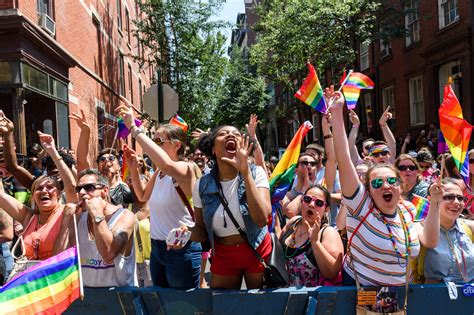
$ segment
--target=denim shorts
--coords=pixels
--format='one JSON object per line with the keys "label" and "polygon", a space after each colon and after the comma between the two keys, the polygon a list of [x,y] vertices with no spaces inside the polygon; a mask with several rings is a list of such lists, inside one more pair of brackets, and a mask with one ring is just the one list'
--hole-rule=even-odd
{"label": "denim shorts", "polygon": [[199,279],[201,267],[201,255],[202,249],[200,243],[193,242],[189,241],[183,249],[173,250],[167,250],[167,246],[165,241],[155,240],[151,239],[151,249],[150,268],[153,285],[166,288],[186,289],[197,288],[199,284]]}

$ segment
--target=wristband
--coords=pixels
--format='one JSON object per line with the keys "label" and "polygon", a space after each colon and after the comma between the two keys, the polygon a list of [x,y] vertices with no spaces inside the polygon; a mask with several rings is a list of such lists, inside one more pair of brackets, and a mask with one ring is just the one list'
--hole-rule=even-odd
{"label": "wristband", "polygon": [[58,162],[64,159],[61,157],[60,157],[56,159],[53,159],[53,162]]}
{"label": "wristband", "polygon": [[325,140],[332,138],[332,134],[328,134],[330,135],[326,135],[322,138]]}

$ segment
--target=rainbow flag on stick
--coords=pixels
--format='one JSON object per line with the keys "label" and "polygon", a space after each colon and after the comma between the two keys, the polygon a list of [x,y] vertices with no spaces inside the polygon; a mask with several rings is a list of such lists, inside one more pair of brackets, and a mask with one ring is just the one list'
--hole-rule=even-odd
{"label": "rainbow flag on stick", "polygon": [[357,72],[351,72],[343,85],[342,90],[345,97],[347,106],[349,109],[353,109],[356,107],[358,99],[360,94],[360,90],[365,89],[373,89],[374,85],[373,81],[367,76],[361,73]]}
{"label": "rainbow flag on stick", "polygon": [[[121,117],[117,119],[118,125],[117,137],[120,139],[120,138],[125,139],[130,133],[130,131],[126,126],[122,118]],[[142,122],[140,120],[136,119],[135,120],[135,124],[137,127],[141,126]]]}
{"label": "rainbow flag on stick", "polygon": [[122,162],[121,175],[122,181],[124,181],[125,182],[130,173],[129,170],[128,166],[126,162],[126,158],[124,157],[123,156]]}
{"label": "rainbow flag on stick", "polygon": [[185,132],[188,130],[188,125],[184,120],[184,119],[179,116],[176,114],[170,119],[169,124],[172,124],[178,126]]}
{"label": "rainbow flag on stick", "polygon": [[323,113],[327,113],[327,106],[324,97],[322,88],[314,67],[308,62],[308,67],[309,73],[299,90],[294,94],[295,97],[319,112]]}
{"label": "rainbow flag on stick", "polygon": [[468,166],[466,162],[470,138],[472,132],[473,126],[468,123],[463,117],[461,106],[451,86],[447,84],[444,89],[444,99],[439,109],[440,127],[447,144],[452,155],[455,163],[460,172],[464,181],[469,189],[469,175]]}
{"label": "rainbow flag on stick", "polygon": [[428,214],[430,206],[430,202],[427,199],[417,195],[414,195],[413,200],[412,198],[411,202],[415,207],[417,211],[415,216],[414,218],[415,222],[423,221],[426,217]]}
{"label": "rainbow flag on stick", "polygon": [[41,262],[16,276],[10,281],[0,288],[0,312],[3,314],[59,314],[65,311],[73,301],[80,297],[81,292],[78,255],[76,247],[72,247],[59,254]]}
{"label": "rainbow flag on stick", "polygon": [[272,209],[281,200],[282,200],[289,189],[293,180],[298,159],[300,154],[302,142],[309,130],[313,128],[312,124],[308,121],[305,121],[300,127],[291,141],[284,153],[280,161],[279,161],[270,177],[269,182],[270,186]]}

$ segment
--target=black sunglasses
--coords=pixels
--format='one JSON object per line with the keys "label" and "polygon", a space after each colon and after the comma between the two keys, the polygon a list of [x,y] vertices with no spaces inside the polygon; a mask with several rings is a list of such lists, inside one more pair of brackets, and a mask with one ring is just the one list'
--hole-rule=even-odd
{"label": "black sunglasses", "polygon": [[115,162],[116,157],[114,155],[110,155],[108,156],[102,156],[98,159],[99,163],[103,163],[107,161],[113,162],[114,160]]}
{"label": "black sunglasses", "polygon": [[469,164],[474,164],[474,159],[469,159]]}
{"label": "black sunglasses", "polygon": [[447,195],[443,195],[442,198],[445,201],[454,201],[456,198],[458,201],[463,203],[468,201],[467,200],[468,198],[462,195],[448,194]]}
{"label": "black sunglasses", "polygon": [[308,195],[304,195],[302,199],[305,203],[309,204],[313,201],[314,201],[316,206],[319,207],[324,207],[326,203],[326,202],[320,199],[316,198],[313,197]]}
{"label": "black sunglasses", "polygon": [[384,156],[384,157],[388,155],[390,153],[387,151],[381,151],[383,152],[376,153],[372,153],[371,156],[375,158],[378,158],[380,156]]}
{"label": "black sunglasses", "polygon": [[378,189],[382,186],[384,182],[386,182],[390,185],[395,187],[399,186],[399,181],[397,177],[388,177],[384,180],[383,178],[376,178],[374,179],[370,182],[373,189]]}
{"label": "black sunglasses", "polygon": [[76,193],[80,193],[81,190],[84,189],[84,191],[88,193],[104,187],[104,185],[97,184],[93,183],[88,183],[90,184],[85,184],[80,186],[76,186],[75,189]]}
{"label": "black sunglasses", "polygon": [[303,161],[299,162],[299,164],[305,166],[305,167],[309,165],[312,165],[310,166],[314,167],[318,164],[317,163],[313,161],[314,162],[306,161]]}
{"label": "black sunglasses", "polygon": [[404,171],[408,170],[413,171],[417,170],[417,167],[414,165],[400,165],[397,167],[399,171]]}

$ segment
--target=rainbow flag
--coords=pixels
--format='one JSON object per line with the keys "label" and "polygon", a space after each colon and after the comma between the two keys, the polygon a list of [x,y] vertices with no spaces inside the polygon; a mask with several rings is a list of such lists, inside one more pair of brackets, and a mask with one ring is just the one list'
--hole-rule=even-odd
{"label": "rainbow flag", "polygon": [[313,66],[308,62],[308,67],[309,73],[299,90],[293,95],[300,100],[314,109],[322,113],[327,113],[327,107],[326,102],[323,95],[323,90],[315,70]]}
{"label": "rainbow flag", "polygon": [[129,170],[128,165],[127,165],[125,157],[123,157],[122,162],[121,175],[122,181],[124,181],[125,182],[130,173]]}
{"label": "rainbow flag", "polygon": [[271,196],[272,210],[276,207],[278,202],[283,199],[285,195],[291,186],[295,173],[296,166],[299,158],[302,142],[309,130],[313,128],[312,124],[308,121],[305,121],[300,127],[291,141],[284,153],[281,159],[276,166],[269,180]]}
{"label": "rainbow flag", "polygon": [[178,126],[185,132],[188,130],[188,126],[186,122],[185,122],[183,118],[182,118],[176,114],[170,119],[169,124],[172,124]]}
{"label": "rainbow flag", "polygon": [[350,72],[349,76],[343,86],[342,90],[345,97],[347,106],[349,109],[353,109],[356,107],[360,92],[361,89],[373,89],[374,85],[373,81],[367,76],[361,73],[357,72]]}
{"label": "rainbow flag", "polygon": [[440,155],[446,153],[449,149],[441,130],[438,133],[438,155]]}
{"label": "rainbow flag", "polygon": [[430,202],[427,199],[417,195],[414,195],[411,201],[411,202],[415,207],[417,211],[416,210],[416,214],[414,217],[415,222],[423,221],[426,217],[428,214],[430,206]]}
{"label": "rainbow flag", "polygon": [[447,84],[444,89],[444,99],[439,109],[440,127],[455,163],[460,172],[464,181],[469,189],[469,176],[468,165],[465,165],[469,145],[470,137],[472,132],[473,126],[468,123],[463,117],[461,106],[451,86]]}
{"label": "rainbow flag", "polygon": [[[130,133],[130,131],[126,126],[122,118],[121,117],[117,119],[118,125],[118,131],[117,136],[120,140],[120,138],[124,139],[127,138]],[[136,119],[135,120],[135,124],[138,128],[142,123],[140,120]]]}
{"label": "rainbow flag", "polygon": [[76,247],[72,247],[59,254],[41,262],[16,276],[10,281],[0,288],[0,312],[3,314],[59,314],[65,311],[80,295],[79,265],[77,251]]}

